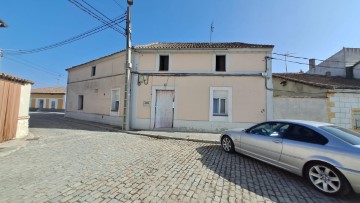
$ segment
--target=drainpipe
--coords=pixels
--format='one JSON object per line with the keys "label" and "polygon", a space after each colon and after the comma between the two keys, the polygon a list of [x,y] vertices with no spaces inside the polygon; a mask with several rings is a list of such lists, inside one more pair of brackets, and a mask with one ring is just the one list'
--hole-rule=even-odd
{"label": "drainpipe", "polygon": [[131,101],[130,103],[131,95],[131,70],[132,66],[131,61],[131,18],[130,20],[131,14],[130,16],[131,7],[133,4],[133,0],[127,0],[128,5],[127,8],[126,32],[127,41],[126,44],[126,60],[125,81],[124,102],[124,114],[125,114],[123,118],[123,129],[128,130],[130,130],[130,107]]}
{"label": "drainpipe", "polygon": [[265,57],[265,70],[266,70],[265,75],[265,79],[266,97],[266,120],[273,120],[273,92],[272,75],[271,56],[271,52],[269,55]]}

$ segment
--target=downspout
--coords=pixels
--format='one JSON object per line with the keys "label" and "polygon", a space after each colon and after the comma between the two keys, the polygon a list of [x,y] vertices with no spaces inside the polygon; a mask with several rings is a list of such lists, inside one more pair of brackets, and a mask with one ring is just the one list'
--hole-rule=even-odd
{"label": "downspout", "polygon": [[272,71],[271,62],[267,61],[270,60],[271,60],[271,58],[270,56],[266,56],[265,59],[265,69],[266,71],[264,76],[265,78],[266,99],[266,120],[273,120],[273,92],[272,75]]}

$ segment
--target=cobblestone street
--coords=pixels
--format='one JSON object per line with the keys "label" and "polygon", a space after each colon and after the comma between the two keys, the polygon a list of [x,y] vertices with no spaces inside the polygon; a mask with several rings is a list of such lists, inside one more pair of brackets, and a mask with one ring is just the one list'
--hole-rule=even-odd
{"label": "cobblestone street", "polygon": [[116,132],[108,132],[92,126],[62,120],[63,114],[37,114],[31,114],[30,131],[36,136],[41,137],[37,140],[32,140],[24,147],[6,156],[0,158],[0,202],[139,202],[349,202],[359,200],[359,195],[352,194],[341,199],[328,197],[310,187],[302,178],[258,161],[238,154],[228,154],[222,151],[219,145],[196,142],[176,140],[156,139],[147,137]]}

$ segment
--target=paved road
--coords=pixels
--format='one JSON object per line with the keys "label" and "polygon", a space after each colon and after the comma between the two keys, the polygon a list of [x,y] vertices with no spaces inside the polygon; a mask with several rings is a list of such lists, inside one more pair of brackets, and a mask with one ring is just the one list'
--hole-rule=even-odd
{"label": "paved road", "polygon": [[360,199],[358,195],[351,195],[343,199],[330,198],[314,190],[301,178],[250,158],[234,154],[228,154],[222,151],[218,145],[186,141],[157,139],[134,135],[130,135],[117,132],[107,132],[95,127],[77,123],[61,120],[61,114],[31,114],[31,132],[41,139],[30,141],[25,147],[4,157],[0,157],[0,202],[152,202],[335,202],[356,200]]}

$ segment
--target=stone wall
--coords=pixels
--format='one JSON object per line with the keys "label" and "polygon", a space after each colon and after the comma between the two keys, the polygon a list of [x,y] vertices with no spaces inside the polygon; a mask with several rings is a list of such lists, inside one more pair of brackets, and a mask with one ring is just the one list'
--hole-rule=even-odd
{"label": "stone wall", "polygon": [[349,91],[338,92],[334,93],[328,93],[328,96],[329,100],[327,109],[329,121],[334,124],[348,129],[355,129],[356,127],[356,121],[357,113],[359,112],[360,108],[360,91],[353,91],[349,90]]}

